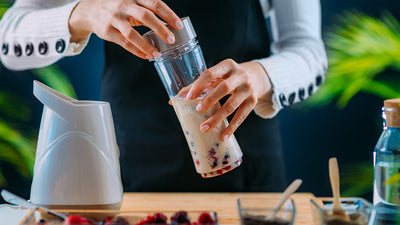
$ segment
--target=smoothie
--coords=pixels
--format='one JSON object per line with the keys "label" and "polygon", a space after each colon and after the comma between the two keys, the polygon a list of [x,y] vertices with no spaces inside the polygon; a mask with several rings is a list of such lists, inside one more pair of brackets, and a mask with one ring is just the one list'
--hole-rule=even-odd
{"label": "smoothie", "polygon": [[227,141],[222,141],[220,137],[221,133],[228,125],[228,123],[226,119],[215,128],[205,133],[200,130],[200,124],[215,113],[221,106],[218,103],[204,112],[199,112],[195,109],[200,99],[190,100],[179,96],[175,96],[171,100],[189,146],[194,163],[197,172],[204,178],[217,176],[227,172],[235,168],[241,164],[242,160],[242,152],[233,134]]}

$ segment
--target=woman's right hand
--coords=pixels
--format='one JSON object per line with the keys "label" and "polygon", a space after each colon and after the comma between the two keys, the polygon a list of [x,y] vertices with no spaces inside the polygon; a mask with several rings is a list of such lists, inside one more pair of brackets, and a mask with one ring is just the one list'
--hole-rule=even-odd
{"label": "woman's right hand", "polygon": [[175,38],[173,33],[169,30],[164,22],[157,17],[158,16],[175,29],[181,29],[183,26],[179,17],[161,0],[82,0],[75,8],[71,14],[69,21],[69,28],[71,35],[71,42],[78,42],[91,33],[95,33],[99,37],[105,40],[116,43],[128,51],[137,56],[144,59],[149,59],[160,56],[159,50],[153,46],[140,35],[133,27],[143,25],[148,27],[167,43],[175,43]]}

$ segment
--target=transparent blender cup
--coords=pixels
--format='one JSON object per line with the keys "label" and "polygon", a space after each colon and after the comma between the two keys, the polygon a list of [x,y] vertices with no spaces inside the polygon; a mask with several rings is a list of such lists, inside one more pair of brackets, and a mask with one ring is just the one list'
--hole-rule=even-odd
{"label": "transparent blender cup", "polygon": [[200,124],[215,113],[220,108],[220,104],[216,104],[204,112],[197,112],[195,108],[201,98],[193,100],[189,100],[178,94],[181,89],[189,85],[197,79],[206,68],[202,52],[200,47],[196,39],[196,34],[189,18],[187,17],[182,19],[183,29],[178,30],[168,27],[175,34],[175,44],[167,44],[152,31],[146,33],[142,36],[161,51],[161,56],[150,60],[154,62],[154,65],[168,93],[180,123],[189,146],[196,170],[204,178],[212,177],[223,174],[239,166],[242,161],[242,152],[233,134],[226,142],[220,139],[221,132],[229,125],[226,119],[215,128],[205,133],[200,130]]}

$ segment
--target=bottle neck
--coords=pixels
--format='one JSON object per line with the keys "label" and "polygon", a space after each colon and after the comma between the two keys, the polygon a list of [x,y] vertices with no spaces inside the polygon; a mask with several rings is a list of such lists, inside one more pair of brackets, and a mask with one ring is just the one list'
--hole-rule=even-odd
{"label": "bottle neck", "polygon": [[194,38],[187,42],[186,42],[183,44],[171,49],[161,53],[161,56],[156,58],[151,59],[150,61],[154,61],[155,63],[159,63],[164,61],[176,58],[181,56],[188,52],[189,52],[198,47],[198,41]]}
{"label": "bottle neck", "polygon": [[400,127],[400,99],[394,99],[392,100],[385,100],[384,102],[385,106],[381,109],[383,109],[382,113],[383,112],[382,116],[384,120],[384,128],[385,126],[390,127]]}

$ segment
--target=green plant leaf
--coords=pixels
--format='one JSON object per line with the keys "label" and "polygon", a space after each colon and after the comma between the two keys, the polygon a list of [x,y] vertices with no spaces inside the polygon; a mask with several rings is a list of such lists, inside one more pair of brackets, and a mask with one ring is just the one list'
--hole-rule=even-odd
{"label": "green plant leaf", "polygon": [[360,196],[367,193],[371,191],[373,187],[373,183],[374,171],[373,167],[372,162],[366,161],[367,162],[362,162],[347,164],[343,166],[343,171],[341,177],[341,185],[343,186],[342,190],[342,196],[349,197]]}
{"label": "green plant leaf", "polygon": [[11,5],[11,1],[7,0],[1,0],[0,3],[0,21],[1,19],[4,14],[8,9]]}
{"label": "green plant leaf", "polygon": [[21,160],[26,164],[31,175],[33,172],[34,159],[35,153],[34,149],[35,145],[35,141],[32,139],[26,136],[22,135],[19,131],[12,128],[5,122],[1,120],[0,121],[0,138],[6,143],[14,147],[14,148],[19,155]]}
{"label": "green plant leaf", "polygon": [[1,114],[8,119],[27,122],[27,121],[31,119],[31,111],[26,105],[26,101],[10,93],[4,91],[0,91],[0,114]]}
{"label": "green plant leaf", "polygon": [[383,99],[391,99],[400,96],[400,89],[392,87],[393,86],[388,83],[390,82],[383,82],[375,80],[371,80],[369,83],[362,87],[362,91],[368,93],[369,93],[382,98]]}
{"label": "green plant leaf", "polygon": [[329,69],[324,83],[313,97],[310,98],[308,104],[312,107],[326,105],[332,102],[336,101],[338,107],[342,108],[346,106],[351,99],[357,94],[361,92],[365,92],[386,98],[388,97],[393,98],[400,97],[400,91],[398,91],[400,84],[400,80],[393,81],[385,80],[380,80],[378,75],[390,67],[400,72],[400,24],[393,15],[387,12],[379,19],[367,15],[359,12],[351,12],[347,11],[338,17],[337,23],[330,28],[326,35],[326,40]]}
{"label": "green plant leaf", "polygon": [[[26,164],[24,160],[21,160],[21,157],[15,149],[14,147],[4,143],[0,143],[0,150],[1,148],[0,155],[0,161],[6,162],[14,166],[15,169],[22,175],[27,178],[30,178],[32,174],[31,173],[29,166]],[[1,180],[0,183],[1,185]]]}
{"label": "green plant leaf", "polygon": [[5,178],[2,170],[0,166],[0,185],[3,186],[7,184],[7,182]]}

